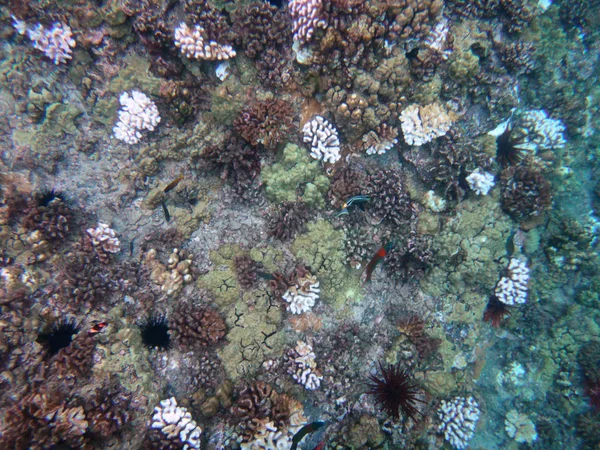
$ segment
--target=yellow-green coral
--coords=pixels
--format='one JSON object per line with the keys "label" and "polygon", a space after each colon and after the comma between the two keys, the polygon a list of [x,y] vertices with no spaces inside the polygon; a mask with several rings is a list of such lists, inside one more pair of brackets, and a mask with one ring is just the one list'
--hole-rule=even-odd
{"label": "yellow-green coral", "polygon": [[319,280],[321,289],[321,299],[334,304],[337,308],[349,301],[357,301],[360,297],[360,285],[358,273],[352,273],[345,264],[346,256],[344,249],[344,243],[345,235],[343,231],[335,230],[331,224],[324,220],[308,223],[308,232],[297,237],[292,246],[292,251],[299,261],[306,265]]}
{"label": "yellow-green coral", "polygon": [[329,189],[329,180],[324,174],[317,161],[311,158],[306,150],[301,148],[294,144],[287,144],[283,151],[283,155],[279,162],[270,167],[265,168],[261,174],[266,185],[266,192],[270,200],[277,202],[295,202],[298,198],[299,192],[302,200],[310,206],[321,207],[325,205],[323,194]]}
{"label": "yellow-green coral", "polygon": [[281,359],[285,341],[285,335],[283,330],[277,331],[282,319],[281,309],[276,303],[272,306],[272,299],[267,291],[263,291],[257,294],[246,293],[244,297],[225,312],[225,318],[229,331],[226,337],[228,344],[219,351],[219,356],[229,379],[235,382],[241,377],[252,376],[266,359]]}

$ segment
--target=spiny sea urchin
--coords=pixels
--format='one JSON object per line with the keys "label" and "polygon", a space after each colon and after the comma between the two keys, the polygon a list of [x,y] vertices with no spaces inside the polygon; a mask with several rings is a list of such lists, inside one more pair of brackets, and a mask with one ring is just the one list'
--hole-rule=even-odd
{"label": "spiny sea urchin", "polygon": [[41,343],[47,347],[48,353],[50,356],[58,353],[60,349],[67,347],[71,344],[73,336],[78,333],[80,329],[77,321],[73,318],[66,319],[62,318],[53,323],[46,331],[42,332],[38,335],[37,342]]}
{"label": "spiny sea urchin", "polygon": [[170,333],[166,316],[162,314],[153,314],[137,324],[140,328],[143,343],[150,349],[168,350],[171,346]]}
{"label": "spiny sea urchin", "polygon": [[380,376],[372,375],[369,377],[372,382],[367,384],[371,389],[368,393],[375,396],[377,403],[390,415],[397,421],[400,416],[400,409],[409,418],[415,419],[417,414],[421,414],[417,407],[417,402],[425,403],[418,397],[419,393],[417,385],[407,370],[401,368],[400,363],[395,365],[389,364],[385,367],[380,360],[379,364]]}
{"label": "spiny sea urchin", "polygon": [[490,322],[493,327],[499,327],[503,320],[511,316],[510,308],[505,304],[499,301],[495,295],[492,295],[489,300],[483,316],[484,321]]}
{"label": "spiny sea urchin", "polygon": [[56,201],[60,201],[66,204],[68,199],[65,194],[52,188],[53,189],[43,189],[39,192],[34,195],[34,199],[37,206],[42,207],[48,207],[52,202]]}

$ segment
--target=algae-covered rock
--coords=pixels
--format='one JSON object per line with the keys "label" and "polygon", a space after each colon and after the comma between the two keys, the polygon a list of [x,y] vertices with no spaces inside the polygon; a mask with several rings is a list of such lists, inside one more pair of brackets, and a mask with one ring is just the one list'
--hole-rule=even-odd
{"label": "algae-covered rock", "polygon": [[295,202],[299,197],[310,206],[324,207],[325,203],[323,195],[329,188],[329,180],[324,174],[317,161],[311,158],[307,151],[294,144],[287,144],[279,161],[272,166],[263,169],[262,176],[266,186],[266,192],[269,199],[275,202]]}

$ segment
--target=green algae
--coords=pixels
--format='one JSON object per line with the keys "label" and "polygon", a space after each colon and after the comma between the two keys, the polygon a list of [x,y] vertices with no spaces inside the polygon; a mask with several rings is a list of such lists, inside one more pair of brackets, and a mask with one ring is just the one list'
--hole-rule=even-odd
{"label": "green algae", "polygon": [[279,161],[272,166],[263,169],[262,176],[263,180],[266,185],[266,192],[269,199],[274,202],[296,202],[299,198],[309,206],[321,208],[325,206],[324,195],[329,187],[329,180],[324,174],[317,161],[311,158],[306,150],[301,148],[294,144],[287,144]]}

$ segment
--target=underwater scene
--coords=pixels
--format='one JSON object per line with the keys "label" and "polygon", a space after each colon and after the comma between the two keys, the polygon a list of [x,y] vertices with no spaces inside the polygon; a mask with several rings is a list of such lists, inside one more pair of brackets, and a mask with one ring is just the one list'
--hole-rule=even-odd
{"label": "underwater scene", "polygon": [[85,449],[143,450],[600,449],[600,82],[600,0],[2,0],[0,12],[0,450]]}

